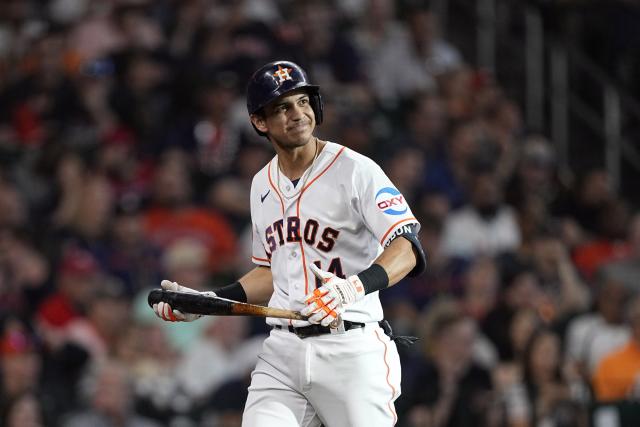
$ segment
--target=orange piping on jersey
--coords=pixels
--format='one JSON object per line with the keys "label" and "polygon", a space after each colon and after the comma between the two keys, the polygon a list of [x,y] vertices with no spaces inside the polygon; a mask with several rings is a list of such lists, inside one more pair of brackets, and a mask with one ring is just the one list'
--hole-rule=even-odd
{"label": "orange piping on jersey", "polygon": [[334,158],[325,169],[307,184],[302,190],[299,198],[298,199],[298,209],[299,207],[299,202],[303,192],[308,188],[321,176],[332,166],[345,149],[347,147],[342,147],[338,153],[336,154]]}
{"label": "orange piping on jersey", "polygon": [[[296,214],[299,219],[300,216],[300,204],[302,196],[306,189],[308,188],[321,176],[331,167],[342,153],[346,147],[342,147],[339,152],[335,155],[334,159],[313,179],[304,187],[303,187],[297,200]],[[302,255],[303,269],[305,281],[305,295],[309,293],[309,283],[307,271],[306,266],[306,259],[301,238],[299,243]]]}
{"label": "orange piping on jersey", "polygon": [[383,360],[387,370],[386,379],[387,383],[391,389],[392,393],[391,398],[388,402],[388,407],[393,416],[393,425],[395,425],[397,421],[397,416],[393,404],[393,400],[396,394],[395,387],[391,383],[389,379],[391,370],[389,365],[387,361],[387,354],[388,348],[386,343],[381,339],[377,330],[376,329],[375,333],[378,340],[383,344],[384,348]]}
{"label": "orange piping on jersey", "polygon": [[300,248],[302,257],[303,268],[305,283],[305,295],[307,295],[309,291],[308,288],[308,277],[306,269],[306,259],[304,250],[302,240],[299,243]]}
{"label": "orange piping on jersey", "polygon": [[383,245],[386,238],[390,232],[394,229],[400,224],[404,222],[408,222],[410,221],[415,222],[417,218],[413,217],[410,217],[412,218],[407,218],[399,221],[392,225],[387,231],[384,235],[380,242],[381,245]]}
{"label": "orange piping on jersey", "polygon": [[265,262],[269,264],[270,264],[270,260],[268,259],[259,258],[254,256],[252,256],[252,259],[256,261]]}
{"label": "orange piping on jersey", "polygon": [[271,163],[273,162],[269,162],[268,169],[268,175],[269,183],[271,187],[276,193],[277,194],[281,204],[281,208],[283,217],[284,217],[284,204],[283,199],[280,193],[274,184],[271,178],[271,171],[270,173],[271,167]]}

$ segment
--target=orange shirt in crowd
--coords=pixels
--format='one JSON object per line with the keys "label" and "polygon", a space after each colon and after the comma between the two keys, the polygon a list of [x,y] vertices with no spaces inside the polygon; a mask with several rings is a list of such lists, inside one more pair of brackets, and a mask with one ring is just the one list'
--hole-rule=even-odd
{"label": "orange shirt in crowd", "polygon": [[164,248],[179,239],[188,237],[197,239],[204,243],[209,249],[209,262],[212,272],[224,271],[235,260],[238,243],[237,238],[229,222],[221,215],[206,209],[195,207],[173,210],[160,207],[153,207],[145,214],[145,226],[150,238],[157,244]]}
{"label": "orange shirt in crowd", "polygon": [[596,369],[593,380],[595,396],[598,401],[610,401],[623,400],[629,397],[629,395],[638,380],[640,382],[640,343],[635,341],[631,341],[622,348],[611,353],[603,358]]}

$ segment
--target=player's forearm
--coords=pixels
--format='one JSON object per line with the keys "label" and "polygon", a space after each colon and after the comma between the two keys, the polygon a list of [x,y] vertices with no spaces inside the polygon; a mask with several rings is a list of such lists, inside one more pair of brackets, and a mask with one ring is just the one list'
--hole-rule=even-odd
{"label": "player's forearm", "polygon": [[261,266],[258,266],[241,277],[239,281],[246,294],[247,300],[246,302],[254,304],[264,304],[269,300],[273,292],[273,280],[270,268]]}
{"label": "player's forearm", "polygon": [[388,287],[393,286],[408,274],[416,265],[417,259],[413,249],[411,242],[403,238],[396,238],[374,262],[384,268],[388,276],[389,280]]}

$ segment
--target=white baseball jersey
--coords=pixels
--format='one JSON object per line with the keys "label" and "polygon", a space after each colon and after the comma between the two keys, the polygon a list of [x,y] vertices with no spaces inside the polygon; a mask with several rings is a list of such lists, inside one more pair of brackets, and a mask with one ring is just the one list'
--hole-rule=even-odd
{"label": "white baseball jersey", "polygon": [[[343,277],[358,273],[370,266],[383,250],[403,228],[412,225],[420,227],[405,199],[377,164],[370,159],[336,143],[328,142],[296,186],[279,171],[277,155],[253,179],[250,198],[253,233],[252,259],[255,264],[271,267],[274,290],[268,306],[299,311],[304,305],[301,301],[305,295],[320,285],[309,268],[310,263],[315,263],[322,269]],[[382,320],[383,314],[377,291],[355,303],[345,306],[344,319],[356,322],[372,322]],[[273,325],[307,326],[308,322],[269,318],[266,323]]]}

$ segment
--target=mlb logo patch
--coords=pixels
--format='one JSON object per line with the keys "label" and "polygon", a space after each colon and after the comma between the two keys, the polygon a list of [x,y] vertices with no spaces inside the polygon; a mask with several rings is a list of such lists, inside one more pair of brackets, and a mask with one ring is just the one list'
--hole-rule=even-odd
{"label": "mlb logo patch", "polygon": [[378,191],[375,198],[375,202],[378,208],[384,213],[388,215],[400,215],[405,214],[408,210],[408,206],[404,197],[398,190],[392,187],[385,187]]}

